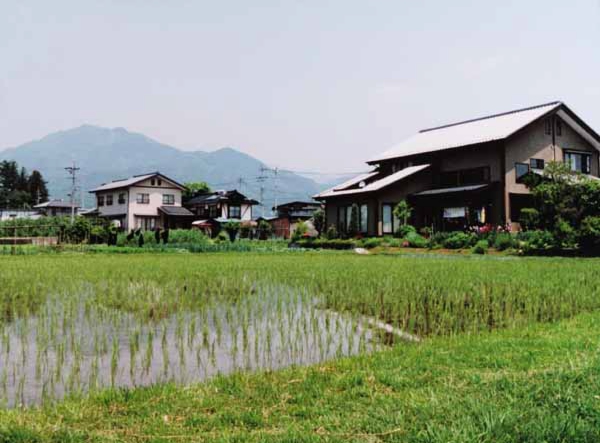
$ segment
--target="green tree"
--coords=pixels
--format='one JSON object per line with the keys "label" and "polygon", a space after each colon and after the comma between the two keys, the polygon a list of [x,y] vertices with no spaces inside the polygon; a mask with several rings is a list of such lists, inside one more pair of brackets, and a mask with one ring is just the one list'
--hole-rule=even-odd
{"label": "green tree", "polygon": [[185,182],[184,185],[186,189],[184,190],[182,198],[184,202],[186,202],[198,195],[201,194],[210,192],[211,190],[209,186],[206,182]]}
{"label": "green tree", "polygon": [[413,210],[406,200],[403,200],[398,203],[394,209],[394,215],[401,221],[402,225],[407,225],[410,218]]}
{"label": "green tree", "polygon": [[31,197],[32,204],[35,205],[47,201],[49,197],[49,194],[46,186],[46,182],[43,178],[41,173],[37,170],[33,170],[30,175],[28,179],[28,184],[27,188]]}
{"label": "green tree", "polygon": [[348,228],[348,232],[347,232],[350,237],[354,237],[355,236],[360,232],[359,221],[359,208],[357,204],[353,204],[351,207],[351,214]]}
{"label": "green tree", "polygon": [[325,226],[325,212],[321,209],[317,209],[313,214],[312,221],[313,219],[313,225],[318,234],[319,238],[320,237],[322,233]]}

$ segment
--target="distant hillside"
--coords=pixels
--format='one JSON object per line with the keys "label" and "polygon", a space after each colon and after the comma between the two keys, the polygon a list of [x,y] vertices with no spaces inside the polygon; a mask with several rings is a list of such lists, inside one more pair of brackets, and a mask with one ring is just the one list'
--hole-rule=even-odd
{"label": "distant hillside", "polygon": [[[80,168],[84,193],[88,206],[92,200],[86,191],[105,182],[147,172],[159,171],[180,181],[206,181],[215,189],[237,189],[254,198],[260,199],[261,182],[264,188],[263,201],[267,209],[274,205],[276,189],[279,202],[307,199],[327,186],[308,178],[289,172],[279,172],[275,183],[273,173],[265,172],[261,175],[267,176],[262,182],[257,179],[266,163],[231,148],[223,148],[212,152],[196,151],[183,151],[171,146],[160,143],[141,134],[130,132],[123,128],[111,129],[87,125],[73,129],[54,133],[39,140],[30,142],[17,147],[0,151],[0,160],[10,159],[29,169],[39,169],[48,182],[49,191],[52,197],[64,198],[69,191],[69,183],[64,168],[74,160]],[[243,180],[240,190],[239,177]]]}

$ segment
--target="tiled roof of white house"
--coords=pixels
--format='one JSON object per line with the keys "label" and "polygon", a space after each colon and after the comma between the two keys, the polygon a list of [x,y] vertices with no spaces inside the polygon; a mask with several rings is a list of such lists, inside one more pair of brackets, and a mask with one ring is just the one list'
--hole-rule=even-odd
{"label": "tiled roof of white house", "polygon": [[111,182],[103,184],[96,188],[89,191],[91,193],[109,190],[129,187],[146,180],[156,176],[160,176],[166,180],[183,189],[184,189],[184,186],[172,179],[158,172],[151,173],[138,175],[125,179],[115,180]]}
{"label": "tiled roof of white house", "polygon": [[[339,186],[329,189],[315,196],[314,198],[323,198],[337,196],[358,194],[376,191],[406,178],[429,167],[429,164],[422,165],[410,166],[392,174],[385,176],[377,180],[371,182],[362,187],[349,189],[352,185],[347,186],[343,188]],[[351,182],[355,185],[365,180],[364,176],[367,175],[370,177],[376,176],[378,172],[367,174],[363,174],[350,181],[346,182],[347,183]],[[364,177],[360,180],[358,180],[359,177]]]}
{"label": "tiled roof of white house", "polygon": [[376,163],[384,160],[437,151],[505,139],[544,115],[557,109],[563,105],[560,101],[545,104],[452,124],[422,130],[413,136],[370,160],[366,163]]}

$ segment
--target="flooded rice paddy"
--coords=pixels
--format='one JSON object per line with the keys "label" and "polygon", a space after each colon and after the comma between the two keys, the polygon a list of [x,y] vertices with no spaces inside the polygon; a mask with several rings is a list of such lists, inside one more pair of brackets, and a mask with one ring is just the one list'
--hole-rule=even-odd
{"label": "flooded rice paddy", "polygon": [[213,376],[238,371],[270,370],[292,365],[306,365],[374,349],[376,341],[368,326],[356,317],[319,309],[317,299],[283,287],[264,288],[234,303],[213,304],[197,311],[180,311],[157,320],[142,319],[134,313],[98,306],[90,294],[82,295],[66,304],[63,297],[49,298],[34,316],[17,317],[3,326],[0,334],[0,402],[6,407],[34,405],[105,387],[135,387],[167,382],[185,384],[202,381]]}

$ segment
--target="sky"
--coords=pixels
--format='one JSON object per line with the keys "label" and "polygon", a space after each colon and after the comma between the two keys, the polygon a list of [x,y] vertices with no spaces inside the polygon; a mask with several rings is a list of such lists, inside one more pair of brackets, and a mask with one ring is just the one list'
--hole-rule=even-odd
{"label": "sky", "polygon": [[0,150],[84,124],[126,128],[184,150],[211,150],[228,146],[250,154],[273,166],[299,171],[337,173],[365,170],[364,161],[396,144],[419,129],[561,99],[600,133],[600,0],[409,1],[319,0],[310,1],[60,0],[0,0]]}

